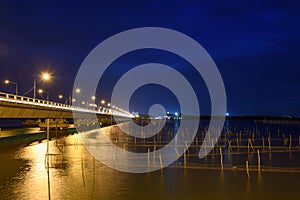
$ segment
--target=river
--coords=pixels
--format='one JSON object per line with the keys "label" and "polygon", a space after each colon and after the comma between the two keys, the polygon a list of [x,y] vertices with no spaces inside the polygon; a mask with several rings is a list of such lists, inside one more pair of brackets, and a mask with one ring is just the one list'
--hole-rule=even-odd
{"label": "river", "polygon": [[[186,169],[180,163],[174,164],[161,170],[149,173],[135,174],[120,172],[106,166],[95,159],[85,148],[81,143],[79,134],[74,134],[57,141],[53,140],[47,144],[46,140],[32,143],[24,147],[3,149],[0,153],[0,199],[68,199],[72,200],[95,199],[109,199],[113,200],[138,199],[217,199],[239,200],[244,199],[299,199],[300,193],[299,189],[300,171],[300,154],[295,143],[292,151],[282,151],[266,152],[262,154],[262,165],[267,167],[260,172],[251,169],[249,178],[245,170],[239,170],[239,166],[244,164],[244,159],[248,159],[251,164],[256,165],[256,153],[236,154],[238,150],[234,148],[231,156],[224,156],[224,165],[229,165],[223,170],[214,166],[219,166],[219,156],[215,153],[197,161],[191,158]],[[45,163],[45,157],[48,147],[48,153],[52,153],[52,160],[49,169]],[[277,125],[274,129],[278,129]]]}

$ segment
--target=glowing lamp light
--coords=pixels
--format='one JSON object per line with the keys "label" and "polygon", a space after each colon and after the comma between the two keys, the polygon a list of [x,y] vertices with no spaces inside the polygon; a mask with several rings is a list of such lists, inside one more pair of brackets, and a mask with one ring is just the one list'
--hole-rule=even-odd
{"label": "glowing lamp light", "polygon": [[42,75],[42,79],[45,80],[49,80],[51,77],[49,73],[43,73]]}

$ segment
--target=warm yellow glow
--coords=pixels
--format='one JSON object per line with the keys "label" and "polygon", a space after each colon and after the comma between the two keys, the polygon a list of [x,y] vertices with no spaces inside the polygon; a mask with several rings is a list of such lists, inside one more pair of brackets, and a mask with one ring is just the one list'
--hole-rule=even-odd
{"label": "warm yellow glow", "polygon": [[44,90],[40,89],[39,88],[38,93],[43,93],[43,91]]}
{"label": "warm yellow glow", "polygon": [[43,73],[42,75],[42,79],[45,80],[49,80],[51,77],[49,73]]}
{"label": "warm yellow glow", "polygon": [[63,97],[63,95],[59,95],[59,99],[62,99]]}
{"label": "warm yellow glow", "polygon": [[85,103],[85,101],[82,101],[83,106]]}
{"label": "warm yellow glow", "polygon": [[97,98],[94,96],[92,96],[91,99],[95,100]]}
{"label": "warm yellow glow", "polygon": [[75,91],[77,92],[75,93],[80,93],[82,91],[78,88],[77,87]]}
{"label": "warm yellow glow", "polygon": [[72,99],[72,102],[76,102],[76,99]]}
{"label": "warm yellow glow", "polygon": [[105,100],[103,100],[102,99],[101,104],[105,104]]}
{"label": "warm yellow glow", "polygon": [[3,81],[6,83],[4,84],[9,84],[11,82],[8,80]]}
{"label": "warm yellow glow", "polygon": [[109,104],[108,102],[107,106],[111,106],[110,102]]}

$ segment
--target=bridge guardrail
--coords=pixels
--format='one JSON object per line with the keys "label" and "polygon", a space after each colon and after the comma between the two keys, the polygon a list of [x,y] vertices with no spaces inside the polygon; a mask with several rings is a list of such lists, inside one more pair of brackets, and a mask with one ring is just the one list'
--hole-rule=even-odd
{"label": "bridge guardrail", "polygon": [[0,101],[5,102],[15,103],[18,104],[31,105],[44,107],[60,109],[72,111],[86,112],[90,113],[101,114],[112,115],[112,114],[120,116],[128,117],[132,117],[131,113],[118,111],[116,110],[112,110],[109,112],[104,111],[100,109],[99,108],[95,110],[95,108],[93,109],[85,108],[66,104],[58,103],[59,102],[48,101],[40,99],[36,99],[29,97],[16,95],[2,92],[0,92]]}

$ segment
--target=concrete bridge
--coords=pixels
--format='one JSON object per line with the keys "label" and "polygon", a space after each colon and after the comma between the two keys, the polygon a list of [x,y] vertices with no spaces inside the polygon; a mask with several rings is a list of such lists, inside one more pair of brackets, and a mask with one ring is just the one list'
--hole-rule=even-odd
{"label": "concrete bridge", "polygon": [[128,120],[134,117],[130,113],[120,109],[101,109],[96,107],[88,108],[80,107],[49,101],[11,94],[0,92],[0,118],[5,119],[72,119],[74,118],[73,114],[75,111],[77,119],[73,119],[75,120],[87,119],[91,118],[96,114],[100,122],[105,122],[109,121],[112,122],[112,115],[120,118],[124,118],[124,120]]}

